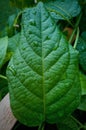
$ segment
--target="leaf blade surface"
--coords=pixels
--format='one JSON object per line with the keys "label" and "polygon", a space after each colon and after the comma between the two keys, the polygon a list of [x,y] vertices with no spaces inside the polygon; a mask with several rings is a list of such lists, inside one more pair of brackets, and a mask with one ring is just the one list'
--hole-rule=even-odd
{"label": "leaf blade surface", "polygon": [[[71,114],[76,107],[78,106],[80,97],[80,87],[78,73],[78,53],[69,45],[68,44],[63,35],[56,26],[55,22],[54,22],[42,3],[40,3],[37,5],[38,6],[31,9],[26,9],[23,14],[22,21],[22,31],[20,37],[20,44],[18,47],[9,64],[7,74],[9,82],[9,86],[11,101],[11,106],[14,114],[20,121],[29,126],[36,126],[40,124],[41,122],[45,121],[49,123],[54,123],[56,122],[67,115]],[[78,96],[76,92],[76,90],[78,92]],[[64,110],[62,109],[65,108]]]}

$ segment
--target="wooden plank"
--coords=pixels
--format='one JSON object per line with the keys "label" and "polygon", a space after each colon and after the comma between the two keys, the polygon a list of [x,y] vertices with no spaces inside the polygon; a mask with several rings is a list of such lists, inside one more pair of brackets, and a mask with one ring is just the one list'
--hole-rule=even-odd
{"label": "wooden plank", "polygon": [[2,100],[0,103],[0,130],[11,130],[14,125],[16,122],[16,120],[11,111],[9,99],[9,94],[7,94]]}

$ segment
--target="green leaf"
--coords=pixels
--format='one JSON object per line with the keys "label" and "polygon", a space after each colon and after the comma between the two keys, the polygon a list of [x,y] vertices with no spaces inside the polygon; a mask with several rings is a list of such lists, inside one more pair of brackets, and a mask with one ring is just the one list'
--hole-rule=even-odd
{"label": "green leaf", "polygon": [[72,116],[69,116],[69,117],[65,119],[61,122],[57,124],[58,128],[58,130],[79,130],[78,127],[77,123],[70,117]]}
{"label": "green leaf", "polygon": [[[86,1],[82,1],[81,3],[83,4],[81,6],[83,10],[82,11],[82,17],[80,21],[79,27],[81,32],[82,32],[86,31],[86,18],[85,20],[86,12]],[[83,25],[83,26],[82,27],[82,25]]]}
{"label": "green leaf", "polygon": [[2,100],[2,99],[8,92],[8,83],[7,79],[6,74],[7,65],[5,63],[0,70],[0,100]]}
{"label": "green leaf", "polygon": [[19,38],[20,34],[19,33],[17,34],[12,37],[8,39],[8,43],[7,52],[4,62],[5,63],[10,60],[15,51],[19,44]]}
{"label": "green leaf", "polygon": [[34,5],[36,5],[36,3],[38,3],[40,1],[46,2],[46,0],[10,0],[11,4],[15,7],[22,9],[24,9],[26,7],[30,7]]}
{"label": "green leaf", "polygon": [[11,104],[12,110],[17,119],[21,122],[29,126],[36,126],[42,123],[43,122],[53,123],[57,122],[62,119],[71,114],[77,107],[79,105],[81,92],[80,87],[79,75],[78,70],[78,52],[72,48],[72,46],[68,44],[65,38],[62,33],[58,29],[56,24],[51,17],[47,11],[42,3],[38,3],[37,7],[27,9],[23,12],[22,21],[22,26],[21,33],[19,41],[20,43],[18,47],[9,64],[7,71],[7,75],[9,83],[9,87]]}
{"label": "green leaf", "polygon": [[16,30],[14,27],[14,23],[17,16],[17,14],[12,14],[14,15],[9,16],[8,20],[7,25],[3,31],[7,31],[6,32],[8,36],[8,37],[12,37],[15,33],[15,29]]}
{"label": "green leaf", "polygon": [[84,33],[83,31],[81,35],[82,37],[86,42],[86,30]]}
{"label": "green leaf", "polygon": [[32,6],[34,4],[34,0],[10,0],[10,1],[12,5],[12,6],[22,9],[26,7]]}
{"label": "green leaf", "polygon": [[4,79],[0,77],[0,101],[8,92],[8,84],[7,80]]}
{"label": "green leaf", "polygon": [[81,98],[81,102],[78,108],[79,109],[85,111],[86,111],[86,95],[83,95]]}
{"label": "green leaf", "polygon": [[7,36],[5,37],[0,39],[0,69],[4,63],[5,58],[8,44],[8,37]]}
{"label": "green leaf", "polygon": [[13,52],[11,53],[15,52],[15,51],[19,44],[20,33],[17,34],[13,36],[14,37],[9,38],[8,47],[8,52]]}
{"label": "green leaf", "polygon": [[7,22],[9,16],[13,14],[11,13],[15,13],[17,11],[15,9],[10,7],[9,2],[9,0],[0,0],[0,13],[1,11],[0,16],[0,30],[1,32],[2,28],[3,30]]}
{"label": "green leaf", "polygon": [[81,83],[82,95],[86,95],[86,75],[85,75],[81,73],[80,74],[80,79]]}
{"label": "green leaf", "polygon": [[48,0],[49,1],[45,2],[46,7],[49,12],[50,12],[52,17],[56,20],[62,19],[65,20],[71,19],[73,17],[77,16],[80,12],[80,7],[77,1],[78,0],[69,0],[71,1],[67,0],[62,1],[64,0],[50,0],[52,1]]}
{"label": "green leaf", "polygon": [[85,39],[86,32],[83,32],[81,36],[78,41],[77,46],[78,47],[76,47],[79,52],[79,61],[81,68],[85,73],[86,71],[86,37]]}

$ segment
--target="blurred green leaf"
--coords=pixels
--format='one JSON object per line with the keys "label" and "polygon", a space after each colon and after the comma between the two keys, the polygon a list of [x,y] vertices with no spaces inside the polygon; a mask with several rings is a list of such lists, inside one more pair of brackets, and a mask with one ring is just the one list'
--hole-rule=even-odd
{"label": "blurred green leaf", "polygon": [[0,0],[0,31],[2,31],[6,25],[7,21],[8,21],[8,17],[17,11],[16,10],[15,8],[11,8],[9,2],[9,0]]}
{"label": "blurred green leaf", "polygon": [[12,5],[12,6],[22,9],[26,7],[32,6],[34,4],[34,0],[10,0],[10,1]]}
{"label": "blurred green leaf", "polygon": [[82,37],[85,41],[86,43],[86,31],[84,33],[83,31],[81,35]]}
{"label": "blurred green leaf", "polygon": [[5,58],[7,50],[8,42],[8,37],[7,36],[5,37],[0,39],[0,69],[4,63]]}
{"label": "blurred green leaf", "polygon": [[19,32],[20,32],[21,28],[21,24],[20,26],[21,20],[21,13],[22,12],[18,11],[16,13],[9,16],[7,23],[5,27],[0,33],[0,37],[2,37],[6,36],[11,37]]}
{"label": "blurred green leaf", "polygon": [[22,9],[24,9],[26,7],[30,7],[36,5],[36,3],[40,2],[38,1],[46,2],[48,0],[10,0],[12,6]]}
{"label": "blurred green leaf", "polygon": [[14,26],[13,26],[16,16],[16,14],[12,14],[14,15],[9,16],[7,23],[5,27],[1,32],[0,35],[0,37],[2,37],[6,36],[11,37],[15,34],[14,31]]}
{"label": "blurred green leaf", "polygon": [[77,46],[78,47],[76,47],[79,52],[79,61],[81,68],[85,73],[86,71],[86,39],[85,35],[86,37],[86,32],[83,32],[81,36],[78,41]]}
{"label": "blurred green leaf", "polygon": [[7,34],[9,37],[12,37],[15,33],[14,23],[17,16],[17,14],[12,14],[14,15],[9,16],[6,28]]}
{"label": "blurred green leaf", "polygon": [[7,80],[6,80],[2,78],[0,78],[0,101],[8,92],[8,84]]}
{"label": "blurred green leaf", "polygon": [[47,9],[51,14],[52,17],[56,20],[60,19],[67,20],[72,18],[73,17],[77,16],[80,12],[80,10],[81,10],[79,5],[77,1],[78,0],[69,0],[71,1],[67,0],[62,1],[64,0],[50,0],[52,1],[48,0],[45,2],[45,4]]}
{"label": "blurred green leaf", "polygon": [[71,18],[76,16],[80,13],[80,9],[81,10],[79,5],[77,1],[78,0],[71,0],[73,1],[66,0],[62,1],[64,0],[10,0],[12,5],[18,8],[24,9],[22,8],[29,7],[35,5],[35,3],[40,1],[44,2],[47,9],[51,14],[52,16],[55,20],[61,19],[68,20],[66,19],[71,19]]}
{"label": "blurred green leaf", "polygon": [[58,130],[78,130],[78,126],[76,122],[70,117],[67,118],[58,124]]}
{"label": "blurred green leaf", "polygon": [[14,37],[9,38],[8,47],[8,52],[12,52],[13,53],[15,51],[19,44],[20,33],[17,34],[13,36]]}
{"label": "blurred green leaf", "polygon": [[79,109],[85,111],[86,111],[86,75],[85,75],[80,72],[80,79],[81,83],[82,95],[80,104],[78,108]]}
{"label": "blurred green leaf", "polygon": [[86,111],[86,95],[83,95],[81,99],[81,102],[78,108],[79,109],[85,111]]}
{"label": "blurred green leaf", "polygon": [[4,61],[5,63],[11,59],[11,57],[15,51],[19,44],[19,39],[20,33],[17,34],[12,37],[8,39],[8,46],[6,56]]}
{"label": "blurred green leaf", "polygon": [[86,31],[86,0],[82,0],[84,1],[81,0],[82,14],[82,19],[81,19],[79,27],[80,27],[80,31],[82,32]]}
{"label": "blurred green leaf", "polygon": [[4,64],[0,70],[0,101],[8,92],[8,83],[7,79],[6,74],[7,63],[5,64]]}
{"label": "blurred green leaf", "polygon": [[82,95],[86,95],[86,75],[85,75],[81,73],[80,74],[80,79],[81,83]]}

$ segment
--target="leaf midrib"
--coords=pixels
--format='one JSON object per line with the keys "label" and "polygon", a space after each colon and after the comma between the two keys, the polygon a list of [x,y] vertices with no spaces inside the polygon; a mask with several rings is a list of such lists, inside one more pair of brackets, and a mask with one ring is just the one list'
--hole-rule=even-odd
{"label": "leaf midrib", "polygon": [[44,115],[43,113],[44,117],[44,122],[46,118],[45,116],[46,114],[45,115],[46,111],[46,106],[45,103],[46,105],[45,101],[46,103],[45,96],[45,88],[44,84],[45,80],[44,75],[44,51],[43,46],[43,42],[42,38],[43,40],[42,29],[43,31],[42,26],[43,26],[42,23],[42,16],[43,18],[42,13],[42,9],[39,10],[41,10],[40,13],[40,35],[42,47],[42,82],[43,96],[43,104],[44,112],[43,110]]}

